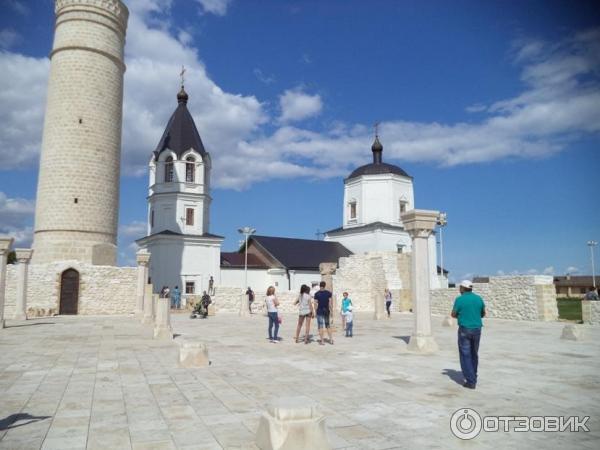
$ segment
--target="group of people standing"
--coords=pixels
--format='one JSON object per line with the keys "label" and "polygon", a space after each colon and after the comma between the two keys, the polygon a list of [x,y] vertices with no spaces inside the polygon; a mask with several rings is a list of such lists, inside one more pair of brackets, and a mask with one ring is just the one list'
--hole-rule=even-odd
{"label": "group of people standing", "polygon": [[[318,344],[323,346],[327,342],[332,345],[334,344],[330,319],[333,307],[332,298],[332,293],[326,289],[326,283],[321,281],[318,291],[311,293],[311,289],[305,283],[301,286],[299,295],[294,304],[298,306],[298,319],[295,336],[295,342],[300,344],[300,333],[304,325],[304,337],[302,341],[306,344],[310,344],[310,327],[312,319],[316,317],[319,336]],[[279,341],[278,333],[281,320],[278,309],[280,303],[275,294],[275,288],[271,285],[267,291],[265,300],[268,318],[268,333],[270,342],[275,343]],[[348,297],[348,293],[345,291],[340,310],[343,325],[347,337],[353,337],[353,326],[352,301]]]}

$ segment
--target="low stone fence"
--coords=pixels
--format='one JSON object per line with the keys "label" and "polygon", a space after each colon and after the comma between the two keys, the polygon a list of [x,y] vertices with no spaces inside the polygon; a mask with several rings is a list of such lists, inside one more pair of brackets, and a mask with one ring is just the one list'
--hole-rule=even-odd
{"label": "low stone fence", "polygon": [[[218,286],[215,289],[215,295],[211,297],[215,308],[216,312],[230,312],[239,313],[240,309],[241,296],[245,296],[245,290],[236,287]],[[280,303],[279,311],[285,313],[298,311],[298,306],[293,304],[299,296],[299,292],[291,291],[276,291],[276,296]],[[265,297],[265,293],[259,293],[255,292],[255,299],[252,305],[252,311],[255,313],[266,313]]]}
{"label": "low stone fence", "polygon": [[[552,277],[548,276],[508,276],[504,277],[490,277],[489,283],[475,283],[472,290],[483,298],[486,304],[486,311],[487,317],[515,320],[544,321],[553,321],[558,319],[558,311],[555,290]],[[454,300],[459,294],[458,287],[448,289],[439,289],[430,291],[432,314],[441,315],[450,315]]]}
{"label": "low stone fence", "polygon": [[584,300],[581,302],[582,308],[582,319],[585,324],[600,326],[600,301],[588,301]]}
{"label": "low stone fence", "polygon": [[[33,264],[29,265],[26,308],[28,317],[36,317],[59,314],[61,275],[66,269],[74,269],[79,272],[78,314],[84,315],[117,314],[126,314],[134,311],[136,303],[137,275],[137,268],[131,267],[97,266],[73,261],[63,261],[58,263],[42,264]],[[15,311],[17,284],[17,272],[18,265],[7,265],[7,274],[5,296],[5,318],[9,319],[13,317]]]}

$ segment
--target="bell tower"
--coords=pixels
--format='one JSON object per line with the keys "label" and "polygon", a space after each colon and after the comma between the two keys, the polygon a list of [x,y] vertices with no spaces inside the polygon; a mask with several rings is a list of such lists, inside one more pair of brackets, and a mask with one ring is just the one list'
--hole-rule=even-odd
{"label": "bell tower", "polygon": [[124,62],[124,48],[128,14],[126,6],[119,0],[55,0],[56,20],[49,79],[40,164],[36,206],[33,263],[44,263],[62,260],[74,260],[99,265],[116,265],[121,141]]}

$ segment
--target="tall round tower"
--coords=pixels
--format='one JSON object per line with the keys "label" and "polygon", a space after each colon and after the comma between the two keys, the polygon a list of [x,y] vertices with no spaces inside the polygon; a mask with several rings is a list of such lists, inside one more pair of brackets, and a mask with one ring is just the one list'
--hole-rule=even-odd
{"label": "tall round tower", "polygon": [[116,265],[116,247],[119,199],[120,156],[122,121],[123,77],[125,69],[123,53],[128,15],[127,7],[119,0],[55,0],[56,21],[49,80],[40,165],[36,207],[33,263],[43,263],[62,260],[73,260],[100,265]]}

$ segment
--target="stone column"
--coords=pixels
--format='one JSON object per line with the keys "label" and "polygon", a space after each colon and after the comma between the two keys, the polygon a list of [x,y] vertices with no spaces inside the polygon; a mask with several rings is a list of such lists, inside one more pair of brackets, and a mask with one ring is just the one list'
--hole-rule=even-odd
{"label": "stone column", "polygon": [[14,316],[14,320],[26,320],[27,318],[26,312],[27,294],[27,285],[29,265],[33,251],[32,249],[16,249],[15,251],[18,264],[17,292],[16,295],[16,306]]}
{"label": "stone column", "polygon": [[240,308],[239,315],[242,316],[248,316],[250,315],[249,308],[249,300],[248,296],[244,291],[240,296]]}
{"label": "stone column", "polygon": [[5,297],[6,275],[6,267],[8,255],[11,246],[13,242],[13,238],[6,236],[0,236],[0,329],[4,327],[4,307]]}
{"label": "stone column", "polygon": [[150,258],[150,253],[143,249],[136,253],[136,260],[138,265],[137,290],[136,316],[141,317],[143,313],[144,305],[145,287],[147,282],[148,274],[148,265]]}
{"label": "stone column", "polygon": [[420,353],[434,353],[438,348],[431,331],[430,284],[428,239],[435,227],[440,212],[427,210],[411,210],[401,215],[402,221],[406,230],[410,234],[412,241],[412,257],[411,286],[413,301],[413,310],[415,321],[414,329],[408,345],[408,351]]}
{"label": "stone column", "polygon": [[173,335],[171,326],[170,321],[170,298],[159,298],[157,303],[156,316],[154,330],[154,339],[173,339]]}
{"label": "stone column", "polygon": [[150,295],[144,295],[144,303],[142,323],[145,324],[152,324],[154,320],[155,313],[154,312],[154,305],[158,299],[158,294],[154,294]]}

